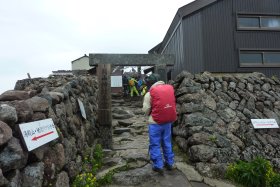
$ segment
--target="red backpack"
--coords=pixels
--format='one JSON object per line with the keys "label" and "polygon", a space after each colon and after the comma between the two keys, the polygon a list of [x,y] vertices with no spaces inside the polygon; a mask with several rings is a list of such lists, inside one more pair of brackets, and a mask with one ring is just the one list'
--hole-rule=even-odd
{"label": "red backpack", "polygon": [[151,88],[150,90],[151,100],[152,110],[151,114],[153,118],[153,120],[159,124],[174,122],[177,119],[176,106],[175,98],[174,93],[174,89],[171,85],[165,84],[161,85],[157,85]]}

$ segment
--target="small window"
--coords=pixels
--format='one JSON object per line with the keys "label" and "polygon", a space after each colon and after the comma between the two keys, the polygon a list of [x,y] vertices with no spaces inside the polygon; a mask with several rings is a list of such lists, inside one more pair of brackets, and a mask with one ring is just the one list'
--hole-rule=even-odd
{"label": "small window", "polygon": [[272,18],[265,17],[261,18],[261,27],[273,28],[277,28],[280,29],[280,18]]}
{"label": "small window", "polygon": [[262,62],[262,54],[260,53],[253,53],[241,52],[240,55],[240,62],[244,64],[246,63],[247,64],[261,64]]}
{"label": "small window", "polygon": [[280,52],[278,53],[264,53],[264,63],[271,64],[280,64]]}
{"label": "small window", "polygon": [[259,28],[259,19],[257,18],[244,17],[240,17],[239,19],[238,17],[238,25],[241,29],[242,27],[246,28],[248,27],[250,28],[254,27]]}
{"label": "small window", "polygon": [[259,50],[241,50],[239,56],[240,67],[280,67],[280,50],[278,51],[271,51],[267,50],[263,51]]}
{"label": "small window", "polygon": [[237,28],[240,30],[280,30],[280,16],[275,16],[249,15],[238,15],[237,20]]}

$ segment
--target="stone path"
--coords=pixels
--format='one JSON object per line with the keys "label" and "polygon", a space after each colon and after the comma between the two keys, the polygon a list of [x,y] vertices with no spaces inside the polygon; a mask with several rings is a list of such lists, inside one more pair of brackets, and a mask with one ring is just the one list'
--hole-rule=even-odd
{"label": "stone path", "polygon": [[106,150],[106,157],[104,161],[105,163],[106,169],[98,173],[97,177],[101,177],[112,170],[117,171],[113,177],[113,182],[109,187],[121,187],[125,186],[136,187],[174,187],[172,186],[181,187],[207,187],[211,186],[215,187],[233,187],[233,185],[220,181],[202,177],[192,166],[185,163],[183,158],[175,153],[175,160],[177,169],[170,171],[165,170],[163,176],[153,171],[148,154],[148,144],[149,140],[148,135],[147,120],[142,111],[142,98],[137,98],[125,100],[122,98],[112,98],[113,134],[113,150]]}

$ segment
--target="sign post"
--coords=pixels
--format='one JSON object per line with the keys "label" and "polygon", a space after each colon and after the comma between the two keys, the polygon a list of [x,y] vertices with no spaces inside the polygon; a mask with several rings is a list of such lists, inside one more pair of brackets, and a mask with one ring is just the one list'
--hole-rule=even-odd
{"label": "sign post", "polygon": [[78,100],[78,103],[80,108],[81,114],[84,119],[86,119],[86,114],[84,106],[81,100],[80,99],[76,99]]}
{"label": "sign post", "polygon": [[279,127],[275,119],[251,119],[251,121],[255,129],[271,128],[279,128]]}
{"label": "sign post", "polygon": [[27,123],[21,124],[19,126],[28,151],[30,151],[43,145],[57,138],[58,138],[58,134],[52,119],[51,118],[43,120]]}
{"label": "sign post", "polygon": [[122,83],[122,76],[111,76],[111,87],[122,87],[123,86]]}

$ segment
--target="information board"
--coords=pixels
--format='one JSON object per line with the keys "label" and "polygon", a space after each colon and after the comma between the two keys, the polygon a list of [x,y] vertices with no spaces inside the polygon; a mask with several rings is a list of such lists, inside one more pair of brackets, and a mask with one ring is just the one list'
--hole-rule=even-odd
{"label": "information board", "polygon": [[30,151],[43,145],[57,138],[58,138],[58,134],[52,119],[50,118],[47,119],[38,121],[20,124],[19,126],[27,148],[29,152]]}
{"label": "information board", "polygon": [[81,114],[82,115],[85,120],[86,118],[86,114],[84,106],[81,100],[79,99],[78,98],[78,103],[80,108]]}
{"label": "information board", "polygon": [[122,76],[111,76],[111,87],[122,87]]}
{"label": "information board", "polygon": [[279,128],[279,127],[275,119],[251,119],[251,121],[255,129],[270,128]]}

